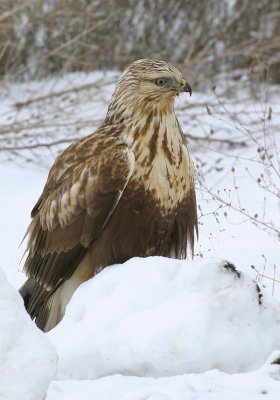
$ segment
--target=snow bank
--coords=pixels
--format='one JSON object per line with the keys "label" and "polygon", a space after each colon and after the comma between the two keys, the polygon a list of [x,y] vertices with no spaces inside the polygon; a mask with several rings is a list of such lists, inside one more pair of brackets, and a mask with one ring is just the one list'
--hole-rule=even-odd
{"label": "snow bank", "polygon": [[144,258],[135,258],[122,265],[110,266],[79,288],[69,305],[64,319],[49,335],[59,354],[58,379],[95,379],[103,376],[115,374],[160,377],[218,369],[222,371],[233,373],[258,369],[273,350],[280,349],[280,305],[266,293],[262,293],[252,278],[237,271],[233,265],[220,259],[195,262],[180,261],[159,257]]}
{"label": "snow bank", "polygon": [[154,378],[136,377],[116,375],[102,378],[92,381],[59,381],[51,383],[46,400],[90,400],[94,399],[103,400],[215,400],[261,400],[265,399],[274,400],[279,400],[280,386],[280,365],[274,363],[280,357],[280,353],[275,352],[269,358],[264,366],[258,370],[250,373],[228,375],[217,370],[208,371],[201,374],[192,374],[162,378]]}
{"label": "snow bank", "polygon": [[6,279],[4,274],[0,269],[0,376],[0,398],[4,400],[42,400],[46,394],[47,388],[56,371],[56,353],[44,334],[38,330],[25,311],[21,297],[9,284]]}

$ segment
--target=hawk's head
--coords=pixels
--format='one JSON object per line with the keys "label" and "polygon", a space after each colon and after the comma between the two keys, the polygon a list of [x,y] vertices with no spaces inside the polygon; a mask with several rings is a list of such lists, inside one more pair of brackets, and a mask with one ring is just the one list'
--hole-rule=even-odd
{"label": "hawk's head", "polygon": [[166,115],[174,112],[174,100],[175,96],[183,92],[187,92],[191,95],[192,91],[190,86],[183,77],[177,68],[161,60],[140,59],[126,66],[123,73],[118,80],[116,88],[114,92],[108,109],[106,122],[111,121],[111,118],[122,120],[127,117],[132,118],[136,121],[144,116],[150,114],[152,109],[154,115],[164,112]]}
{"label": "hawk's head", "polygon": [[125,96],[133,96],[133,98],[140,100],[142,97],[146,101],[165,101],[168,99],[173,99],[175,95],[184,92],[192,93],[191,88],[177,68],[161,60],[140,59],[128,65],[125,69],[118,82],[116,91],[120,94],[125,94]]}

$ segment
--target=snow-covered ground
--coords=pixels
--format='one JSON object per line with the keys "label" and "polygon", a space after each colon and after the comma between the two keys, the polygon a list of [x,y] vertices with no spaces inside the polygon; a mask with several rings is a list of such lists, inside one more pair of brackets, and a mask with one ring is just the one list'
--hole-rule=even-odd
{"label": "snow-covered ground", "polygon": [[[131,260],[124,265],[108,268],[78,290],[68,308],[66,316],[60,325],[47,335],[56,348],[59,356],[57,375],[49,387],[47,400],[74,399],[176,400],[185,399],[241,400],[265,398],[278,400],[280,395],[280,366],[275,362],[280,356],[280,314],[279,307],[280,291],[279,240],[272,227],[279,227],[279,198],[274,191],[280,169],[272,170],[279,160],[279,101],[273,87],[269,88],[270,94],[263,98],[253,100],[247,89],[236,83],[236,90],[227,91],[221,84],[216,94],[194,93],[191,99],[181,98],[176,105],[184,131],[194,136],[190,146],[198,173],[197,195],[198,199],[200,231],[194,262],[188,261],[181,262],[157,258]],[[71,74],[61,79],[50,79],[45,81],[10,85],[0,88],[1,101],[0,110],[1,253],[0,264],[12,286],[17,289],[24,280],[20,263],[25,244],[19,246],[28,224],[30,211],[41,192],[50,166],[58,150],[65,147],[68,141],[81,135],[91,133],[104,116],[117,74]],[[5,366],[7,350],[4,341],[12,331],[17,335],[25,315],[18,296],[14,293],[9,294],[11,301],[6,307],[0,337],[0,370]],[[263,155],[260,144],[266,144],[275,161],[273,165],[261,162]],[[12,383],[19,391],[23,380],[14,372],[6,378],[6,387]],[[229,260],[242,272],[241,277],[230,268],[223,268],[221,258]],[[26,360],[37,352],[30,335],[30,343],[25,345]],[[0,377],[0,399],[17,399],[4,393],[5,385]],[[18,314],[18,329],[7,318],[14,309]],[[37,379],[30,368],[31,377],[26,384],[32,384]],[[21,364],[13,357],[15,371]],[[1,298],[6,298],[6,289],[0,292]],[[14,340],[12,346],[22,358]],[[238,146],[233,143],[243,141],[245,145]],[[262,295],[256,290],[256,279]],[[213,140],[198,140],[210,136]],[[258,180],[266,179],[263,186]]]}
{"label": "snow-covered ground", "polygon": [[20,296],[10,285],[7,281],[2,271],[0,269],[0,373],[0,398],[4,400],[39,400],[44,398],[50,382],[54,377],[56,372],[57,357],[54,349],[49,342],[44,334],[36,328],[26,313]]}
{"label": "snow-covered ground", "polygon": [[57,349],[59,358],[57,378],[62,379],[93,379],[114,374],[158,377],[204,372],[211,369],[218,369],[229,373],[249,371],[260,367],[273,350],[280,346],[280,304],[265,294],[251,278],[239,272],[231,263],[217,259],[192,262],[174,260],[158,257],[144,258],[135,258],[122,265],[116,265],[106,269],[93,279],[83,285],[73,298],[63,321],[49,333],[49,337]]}

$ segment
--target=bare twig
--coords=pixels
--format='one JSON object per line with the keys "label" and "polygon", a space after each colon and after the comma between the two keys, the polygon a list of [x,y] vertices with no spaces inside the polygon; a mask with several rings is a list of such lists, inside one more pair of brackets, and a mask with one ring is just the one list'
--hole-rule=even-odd
{"label": "bare twig", "polygon": [[28,150],[35,149],[43,147],[48,148],[61,144],[64,144],[73,142],[78,139],[77,137],[75,138],[68,138],[70,139],[65,138],[61,140],[54,141],[47,143],[38,143],[26,145],[18,146],[9,146],[3,147],[5,146],[0,146],[0,151],[13,151]]}
{"label": "bare twig", "polygon": [[220,138],[216,138],[209,136],[196,136],[191,134],[187,134],[186,137],[191,140],[198,141],[205,141],[210,144],[213,143],[219,143],[226,144],[232,147],[247,147],[247,143],[244,141],[239,141],[241,142],[234,141],[227,139]]}

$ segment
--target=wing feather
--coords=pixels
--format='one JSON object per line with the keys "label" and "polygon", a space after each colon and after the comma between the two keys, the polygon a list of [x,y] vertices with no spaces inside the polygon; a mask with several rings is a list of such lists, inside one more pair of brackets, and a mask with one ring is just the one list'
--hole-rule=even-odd
{"label": "wing feather", "polygon": [[[44,286],[48,290],[53,290],[61,280],[69,279],[84,256],[87,250],[100,234],[110,219],[134,170],[135,160],[132,151],[123,143],[111,137],[95,134],[73,144],[60,155],[51,169],[47,182],[42,194],[32,211],[32,220],[28,230],[28,243],[27,248],[29,252],[24,268],[29,277],[34,277],[40,285]],[[107,140],[106,147],[103,143]],[[36,309],[36,304],[31,306]]]}

